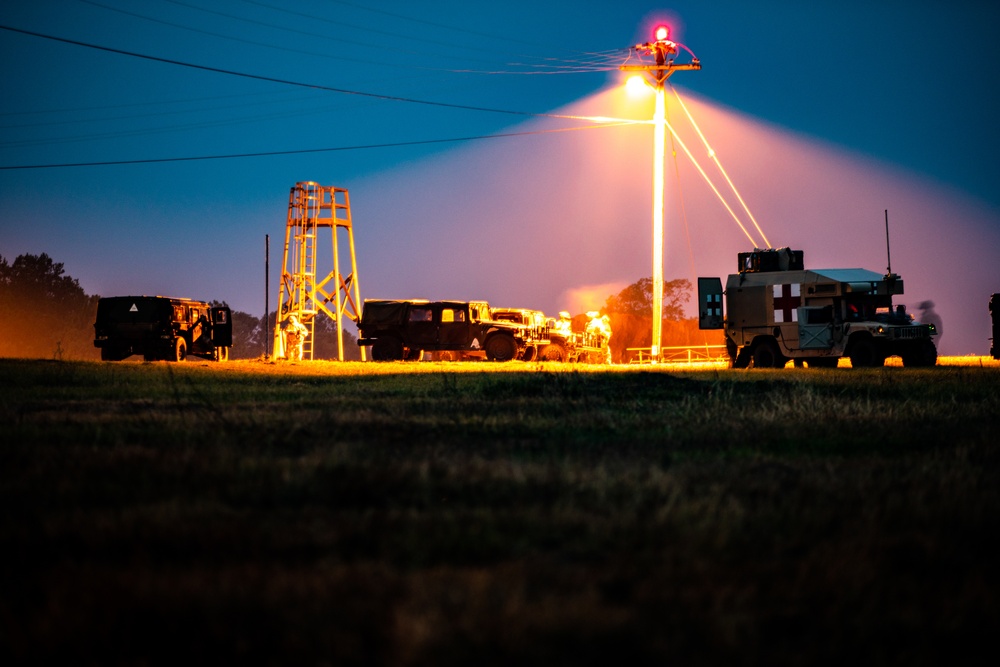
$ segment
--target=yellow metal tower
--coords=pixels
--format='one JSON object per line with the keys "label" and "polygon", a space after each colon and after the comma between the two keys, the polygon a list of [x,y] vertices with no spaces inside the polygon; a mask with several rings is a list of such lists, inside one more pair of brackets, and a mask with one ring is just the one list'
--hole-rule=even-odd
{"label": "yellow metal tower", "polygon": [[[299,359],[298,350],[287,344],[285,331],[293,314],[308,332],[301,342],[301,359],[313,360],[315,325],[317,316],[324,313],[337,323],[338,359],[344,360],[342,319],[345,314],[356,323],[359,319],[360,299],[356,258],[348,190],[331,186],[321,186],[314,182],[298,182],[290,191],[285,241],[274,340],[274,358],[287,358],[290,352]],[[330,228],[332,248],[332,270],[321,279],[317,279],[317,260],[320,229]],[[338,235],[339,229],[346,229],[350,254],[350,272],[345,276],[341,274]],[[365,360],[365,352],[361,347],[361,359]]]}

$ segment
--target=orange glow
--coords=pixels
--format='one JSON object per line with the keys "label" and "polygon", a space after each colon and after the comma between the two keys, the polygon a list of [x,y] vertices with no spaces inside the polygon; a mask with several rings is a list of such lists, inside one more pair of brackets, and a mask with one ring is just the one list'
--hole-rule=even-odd
{"label": "orange glow", "polygon": [[669,37],[669,29],[666,25],[661,25],[656,28],[654,33],[655,37],[655,41],[666,41]]}

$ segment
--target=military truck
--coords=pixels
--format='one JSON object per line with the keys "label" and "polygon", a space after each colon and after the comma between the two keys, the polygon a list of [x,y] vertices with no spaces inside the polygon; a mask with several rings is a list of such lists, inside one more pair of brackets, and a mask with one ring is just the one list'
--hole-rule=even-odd
{"label": "military truck", "polygon": [[904,294],[902,278],[894,273],[881,274],[863,269],[805,269],[803,251],[780,248],[738,253],[738,272],[728,276],[725,291],[719,278],[698,278],[699,329],[723,329],[732,367],[781,368],[791,359],[796,366],[837,367],[840,357],[848,357],[855,368],[881,366],[888,356],[901,356],[905,366],[934,366],[938,360],[933,338],[937,333],[933,325],[918,323],[901,305],[893,307],[892,296]]}
{"label": "military truck", "polygon": [[608,363],[610,359],[609,342],[610,338],[607,321],[599,317],[597,313],[587,313],[592,319],[584,331],[573,331],[571,318],[568,312],[561,312],[559,319],[547,318],[541,311],[509,308],[494,308],[492,311],[494,319],[520,323],[532,327],[536,330],[534,345],[528,347],[521,358],[526,361],[534,359],[542,361],[554,361],[576,363]]}
{"label": "military truck", "polygon": [[489,303],[482,301],[365,300],[359,325],[359,346],[372,346],[372,359],[376,361],[420,360],[425,352],[451,351],[468,355],[482,356],[495,361],[506,361],[522,358],[529,347],[538,345],[533,328],[523,324],[493,319]]}
{"label": "military truck", "polygon": [[101,298],[98,303],[94,345],[101,349],[101,359],[108,361],[118,361],[139,353],[148,361],[159,360],[182,361],[189,355],[220,361],[228,360],[232,341],[232,321],[230,309],[226,306],[213,306],[203,301],[159,296],[121,296]]}
{"label": "military truck", "polygon": [[491,308],[491,318],[496,321],[511,322],[525,326],[529,331],[529,336],[526,340],[526,345],[518,358],[525,361],[530,361],[539,358],[539,351],[550,344],[547,325],[548,321],[543,312],[535,310],[511,308]]}

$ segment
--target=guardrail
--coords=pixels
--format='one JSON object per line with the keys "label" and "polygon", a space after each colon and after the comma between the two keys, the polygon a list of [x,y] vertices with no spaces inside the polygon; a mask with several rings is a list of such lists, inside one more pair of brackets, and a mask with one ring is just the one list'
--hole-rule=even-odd
{"label": "guardrail", "polygon": [[654,358],[651,347],[635,348],[626,348],[627,352],[636,352],[629,361],[630,364],[656,363],[684,363],[689,364],[707,362],[728,361],[728,355],[725,345],[701,345],[697,346],[677,346],[661,347],[658,361]]}

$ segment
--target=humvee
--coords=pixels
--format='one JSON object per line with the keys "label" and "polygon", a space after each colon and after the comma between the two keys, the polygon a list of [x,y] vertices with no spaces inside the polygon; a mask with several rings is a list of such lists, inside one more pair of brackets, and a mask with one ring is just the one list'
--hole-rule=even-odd
{"label": "humvee", "polygon": [[101,298],[98,303],[94,345],[101,349],[101,360],[118,361],[139,353],[148,361],[160,360],[183,361],[188,354],[221,362],[227,360],[232,342],[231,310],[225,306],[212,306],[205,302],[188,299],[157,296],[123,296]]}
{"label": "humvee", "polygon": [[534,343],[531,329],[523,324],[493,320],[489,303],[480,301],[365,300],[360,321],[358,346],[372,346],[372,359],[376,361],[407,360],[420,360],[424,352],[453,351],[484,356],[490,360],[506,361],[522,357],[526,349]]}
{"label": "humvee", "polygon": [[529,329],[529,336],[526,340],[527,344],[518,358],[524,361],[530,361],[539,358],[539,352],[550,343],[547,319],[542,311],[514,308],[491,308],[491,318],[496,321],[510,322],[523,325]]}
{"label": "humvee", "polygon": [[738,273],[729,275],[724,291],[720,278],[698,278],[699,329],[724,329],[731,365],[736,368],[781,368],[791,359],[796,366],[836,367],[840,357],[848,357],[855,368],[881,366],[888,356],[901,356],[904,366],[935,366],[937,353],[932,337],[938,334],[934,326],[915,321],[902,305],[893,307],[892,296],[903,294],[903,280],[895,273],[882,274],[859,268],[805,269],[802,251],[780,248],[738,253]]}
{"label": "humvee", "polygon": [[608,345],[609,340],[606,334],[589,327],[584,331],[573,331],[569,312],[562,312],[559,319],[548,318],[540,311],[506,308],[499,309],[494,308],[492,312],[494,319],[517,322],[535,327],[537,332],[534,345],[529,346],[522,358],[527,361],[534,359],[545,361],[593,363],[607,363],[609,355]]}

